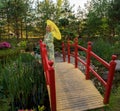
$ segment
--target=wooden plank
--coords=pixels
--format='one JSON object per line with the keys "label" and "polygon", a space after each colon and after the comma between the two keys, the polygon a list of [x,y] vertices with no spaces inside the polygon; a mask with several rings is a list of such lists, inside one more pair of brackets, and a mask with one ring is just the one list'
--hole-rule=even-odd
{"label": "wooden plank", "polygon": [[60,62],[62,63],[56,63],[56,76],[55,74],[56,82],[56,91],[57,107],[57,111],[83,111],[93,109],[104,107],[103,100],[103,98],[96,88],[94,87],[93,83],[89,80],[85,80],[85,77],[83,73],[78,69],[77,68],[75,69],[73,65],[65,62]]}

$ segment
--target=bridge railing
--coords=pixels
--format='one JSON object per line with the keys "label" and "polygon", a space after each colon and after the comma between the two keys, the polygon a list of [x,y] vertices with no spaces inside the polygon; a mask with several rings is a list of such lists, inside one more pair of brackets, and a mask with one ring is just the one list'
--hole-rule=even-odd
{"label": "bridge railing", "polygon": [[49,100],[50,98],[50,103],[51,111],[56,111],[56,95],[55,80],[55,71],[53,67],[53,61],[49,60],[48,59],[46,46],[40,39],[40,51],[42,63],[44,71],[46,83],[49,89],[48,88],[49,93],[48,91],[50,97]]}
{"label": "bridge railing", "polygon": [[[90,73],[91,71],[93,75],[102,83],[105,88],[104,97],[104,101],[103,99],[104,104],[108,104],[109,102],[110,95],[112,86],[113,79],[115,71],[116,63],[115,61],[117,57],[115,56],[117,55],[112,55],[112,59],[109,63],[104,60],[95,54],[92,50],[91,42],[88,42],[88,44],[87,48],[81,47],[83,46],[78,45],[78,39],[76,38],[74,42],[74,43],[71,44],[69,40],[68,41],[66,45],[63,41],[62,45],[63,59],[63,61],[67,60],[65,59],[67,55],[68,57],[68,63],[70,63],[70,56],[73,56],[75,59],[75,68],[79,67],[78,66],[78,62],[81,62],[86,68],[85,70],[86,80],[89,80],[90,78]],[[91,57],[95,58],[98,61],[104,66],[108,69],[108,77],[106,82],[93,68],[90,64],[91,64]],[[81,50],[85,52],[86,54],[86,61],[85,61],[79,57],[78,52],[78,50]],[[72,50],[72,54],[70,48],[73,47],[74,49],[74,54]],[[67,54],[65,50],[66,49],[67,46]]]}

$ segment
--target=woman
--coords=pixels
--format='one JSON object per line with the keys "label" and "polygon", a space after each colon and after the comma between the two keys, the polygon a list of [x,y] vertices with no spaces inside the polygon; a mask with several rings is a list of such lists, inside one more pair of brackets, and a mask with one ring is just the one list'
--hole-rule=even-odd
{"label": "woman", "polygon": [[51,32],[51,27],[52,26],[48,25],[46,27],[46,33],[44,37],[44,43],[46,44],[48,56],[48,59],[51,60],[55,61],[54,56],[54,46],[53,41],[54,43],[54,38]]}

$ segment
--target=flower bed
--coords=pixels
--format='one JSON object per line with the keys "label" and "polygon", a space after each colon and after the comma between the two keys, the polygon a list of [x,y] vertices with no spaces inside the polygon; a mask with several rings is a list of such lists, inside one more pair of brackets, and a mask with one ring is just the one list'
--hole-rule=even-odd
{"label": "flower bed", "polygon": [[0,45],[0,49],[11,48],[11,47],[10,43],[6,42],[1,42]]}

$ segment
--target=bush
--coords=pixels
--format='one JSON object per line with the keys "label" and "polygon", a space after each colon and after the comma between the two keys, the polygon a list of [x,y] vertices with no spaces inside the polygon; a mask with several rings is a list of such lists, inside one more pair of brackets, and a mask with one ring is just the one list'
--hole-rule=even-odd
{"label": "bush", "polygon": [[[11,111],[16,111],[19,109],[25,109],[27,108],[32,109],[38,107],[43,99],[45,95],[45,93],[42,88],[43,88],[44,80],[42,76],[42,68],[38,62],[37,63],[35,59],[32,55],[23,53],[22,55],[21,53],[17,60],[13,61],[5,66],[1,69],[0,78],[0,84],[1,90],[0,95],[4,95],[1,97],[5,97],[9,102],[10,107],[11,105]],[[40,92],[43,91],[43,94]]]}
{"label": "bush", "polygon": [[114,44],[113,50],[114,48],[114,55],[115,53],[118,57],[119,60],[120,58],[120,42],[118,41],[117,40]]}
{"label": "bush", "polygon": [[27,41],[23,40],[25,41],[20,41],[17,45],[22,48],[25,49],[27,45]]}
{"label": "bush", "polygon": [[5,63],[10,61],[11,60],[16,58],[20,53],[20,48],[13,48],[15,49],[11,48],[10,49],[0,50],[0,63],[4,64]]}
{"label": "bush", "polygon": [[0,49],[11,48],[11,47],[10,43],[6,42],[1,42],[0,45]]}
{"label": "bush", "polygon": [[109,62],[111,59],[112,53],[113,55],[113,47],[108,41],[104,41],[104,40],[100,38],[100,39],[97,40],[93,42],[93,44],[92,48],[93,52],[99,56],[100,57]]}

